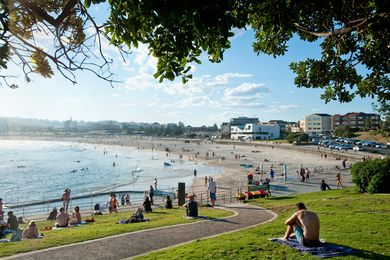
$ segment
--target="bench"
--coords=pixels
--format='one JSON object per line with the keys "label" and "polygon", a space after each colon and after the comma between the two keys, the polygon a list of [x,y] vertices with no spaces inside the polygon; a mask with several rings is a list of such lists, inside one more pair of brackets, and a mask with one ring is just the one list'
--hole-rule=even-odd
{"label": "bench", "polygon": [[248,195],[250,191],[251,192],[253,193],[254,192],[263,191],[266,193],[264,194],[254,194],[253,198],[254,197],[258,196],[261,197],[270,196],[270,185],[268,184],[263,184],[261,185],[248,185]]}

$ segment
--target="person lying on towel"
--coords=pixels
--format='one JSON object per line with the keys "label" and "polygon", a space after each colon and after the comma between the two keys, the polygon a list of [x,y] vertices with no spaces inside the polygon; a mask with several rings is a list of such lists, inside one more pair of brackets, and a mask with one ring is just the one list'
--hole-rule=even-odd
{"label": "person lying on towel", "polygon": [[291,236],[294,230],[296,239],[298,240],[301,245],[309,247],[314,247],[319,245],[320,243],[319,239],[320,223],[319,219],[316,213],[309,211],[303,203],[296,203],[296,211],[290,218],[286,220],[285,225],[288,225],[287,230],[283,239],[288,240]]}

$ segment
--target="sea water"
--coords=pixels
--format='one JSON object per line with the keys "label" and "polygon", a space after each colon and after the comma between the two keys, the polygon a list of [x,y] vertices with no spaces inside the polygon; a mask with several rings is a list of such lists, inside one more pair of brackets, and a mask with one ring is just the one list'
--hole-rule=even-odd
{"label": "sea water", "polygon": [[[187,187],[192,184],[194,168],[198,177],[211,176],[222,173],[222,169],[218,167],[212,167],[181,159],[177,156],[155,151],[139,149],[132,147],[101,145],[50,141],[0,140],[0,196],[5,204],[12,205],[46,200],[61,197],[64,189],[69,187],[72,191],[71,196],[87,195],[93,193],[124,190],[129,191],[144,191],[149,190],[150,185],[154,185],[156,177],[158,188],[164,190],[173,190],[177,188],[178,182],[185,182]],[[164,166],[164,162],[169,162],[172,166]]]}

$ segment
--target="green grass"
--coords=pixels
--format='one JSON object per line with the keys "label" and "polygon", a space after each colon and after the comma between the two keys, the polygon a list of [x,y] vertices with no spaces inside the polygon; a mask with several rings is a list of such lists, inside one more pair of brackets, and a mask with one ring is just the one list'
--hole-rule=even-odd
{"label": "green grass", "polygon": [[323,192],[310,193],[290,196],[256,200],[252,203],[279,213],[278,217],[272,222],[253,228],[243,230],[209,239],[199,240],[195,242],[142,256],[142,259],[319,259],[309,255],[302,255],[286,246],[270,242],[267,238],[282,237],[285,231],[284,221],[294,212],[294,207],[297,202],[304,202],[309,209],[318,213],[321,223],[321,238],[329,242],[359,250],[355,255],[340,257],[333,259],[390,259],[390,195],[380,195],[358,194],[352,189],[343,189]]}
{"label": "green grass", "polygon": [[[95,217],[96,222],[85,225],[69,228],[57,230],[39,231],[44,234],[44,238],[40,239],[33,239],[16,242],[12,242],[0,244],[0,257],[41,249],[95,239],[129,232],[178,224],[194,222],[198,220],[189,220],[183,217],[184,213],[184,208],[176,208],[170,210],[164,209],[157,209],[152,213],[144,214],[145,218],[149,218],[150,222],[122,224],[117,224],[119,219],[128,219],[132,213],[128,212],[122,212],[115,214],[109,214]],[[212,218],[219,218],[229,216],[233,214],[232,212],[223,210],[205,207],[200,207],[199,212],[200,215],[206,215]],[[56,221],[42,221],[37,223],[39,229],[49,226],[53,226]],[[26,223],[20,227],[25,227]]]}

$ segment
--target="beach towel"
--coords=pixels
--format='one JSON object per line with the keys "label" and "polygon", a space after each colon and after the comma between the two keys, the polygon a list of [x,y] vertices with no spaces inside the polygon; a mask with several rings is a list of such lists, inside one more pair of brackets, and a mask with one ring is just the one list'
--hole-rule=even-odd
{"label": "beach towel", "polygon": [[269,240],[277,243],[286,245],[302,253],[306,253],[310,254],[319,258],[328,258],[347,255],[354,253],[355,253],[355,250],[351,249],[352,248],[343,247],[333,244],[327,243],[323,243],[321,242],[320,246],[316,247],[307,247],[300,244],[299,244],[298,240],[294,238],[294,239],[285,240],[281,238],[271,238],[273,239],[269,239]]}

